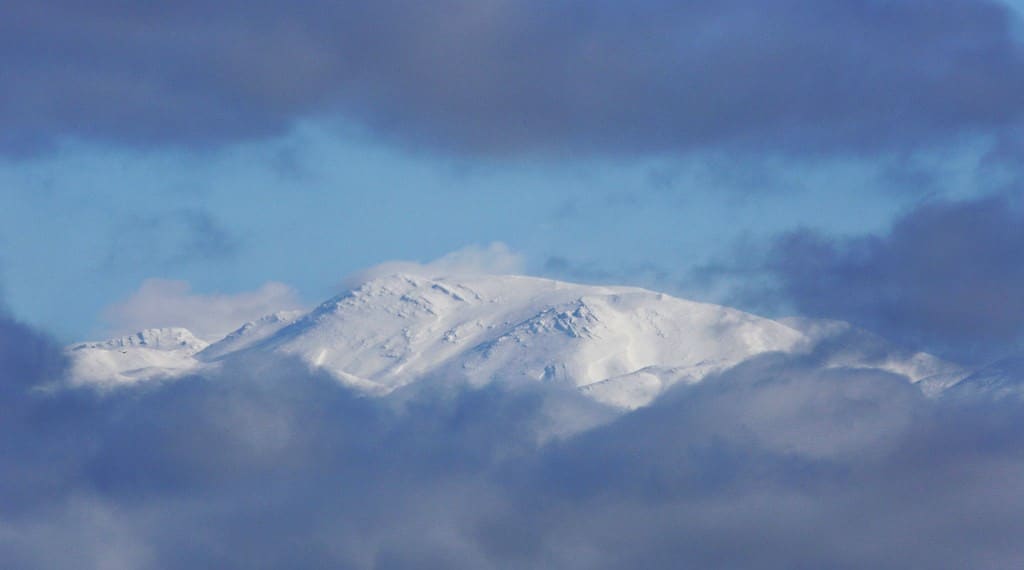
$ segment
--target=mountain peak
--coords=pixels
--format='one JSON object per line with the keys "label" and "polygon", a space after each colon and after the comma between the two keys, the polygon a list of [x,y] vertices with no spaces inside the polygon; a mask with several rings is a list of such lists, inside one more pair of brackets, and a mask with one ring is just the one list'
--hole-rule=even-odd
{"label": "mountain peak", "polygon": [[[728,308],[678,299],[638,288],[579,285],[541,278],[514,276],[427,277],[398,274],[374,279],[331,299],[304,316],[249,346],[245,350],[292,356],[334,375],[341,381],[358,388],[373,387],[373,392],[386,392],[424,378],[457,378],[477,385],[500,379],[511,381],[554,381],[580,387],[654,366],[683,370],[710,360],[732,364],[763,350],[793,350],[804,338],[790,327]],[[643,404],[653,395],[647,394],[629,405]]]}
{"label": "mountain peak", "polygon": [[[645,405],[674,383],[698,381],[753,356],[770,351],[792,352],[804,350],[823,336],[847,330],[837,324],[804,332],[809,326],[795,327],[727,307],[685,300],[635,287],[582,285],[534,277],[481,275],[430,277],[408,274],[395,274],[375,278],[330,299],[308,312],[278,313],[246,324],[208,347],[183,329],[161,329],[110,341],[71,347],[77,361],[86,363],[92,378],[108,376],[119,382],[183,374],[223,361],[254,356],[293,358],[333,376],[340,382],[368,394],[385,394],[410,383],[440,380],[482,385],[493,381],[554,383],[575,388],[595,400],[626,409]],[[942,361],[923,361],[913,354],[880,365],[897,371],[924,369],[928,373],[945,370]],[[857,365],[855,354],[836,365]]]}
{"label": "mountain peak", "polygon": [[176,327],[146,329],[133,334],[104,341],[80,343],[69,348],[72,363],[71,378],[74,383],[110,386],[146,380],[176,377],[197,369],[198,363],[194,356],[207,347],[208,343],[194,336],[188,329]]}
{"label": "mountain peak", "polygon": [[79,343],[71,348],[72,350],[93,349],[108,349],[145,348],[155,350],[183,350],[197,352],[206,347],[208,343],[200,339],[187,329],[180,327],[167,327],[163,328],[151,328],[142,330],[129,335],[114,338],[103,341]]}

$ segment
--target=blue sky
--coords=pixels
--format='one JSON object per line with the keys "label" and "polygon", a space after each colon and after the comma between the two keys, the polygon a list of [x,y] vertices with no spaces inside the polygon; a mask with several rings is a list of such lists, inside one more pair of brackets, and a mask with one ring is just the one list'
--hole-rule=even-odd
{"label": "blue sky", "polygon": [[947,152],[953,160],[921,158],[949,174],[922,189],[907,186],[899,170],[915,168],[897,159],[868,160],[835,156],[820,160],[702,155],[637,157],[579,156],[564,158],[469,158],[388,145],[363,129],[305,121],[279,136],[252,142],[231,143],[206,152],[177,148],[137,148],[75,139],[48,153],[0,162],[0,180],[10,200],[0,215],[0,246],[6,299],[13,313],[70,341],[102,333],[102,309],[126,297],[148,278],[188,280],[196,293],[234,293],[255,289],[269,280],[289,283],[310,303],[335,293],[343,276],[390,259],[426,261],[467,246],[501,241],[524,256],[530,273],[570,279],[610,281],[661,288],[677,294],[722,300],[687,281],[688,271],[726,253],[741,239],[767,240],[774,233],[802,225],[840,233],[877,231],[925,196],[974,193],[978,144],[964,144]]}

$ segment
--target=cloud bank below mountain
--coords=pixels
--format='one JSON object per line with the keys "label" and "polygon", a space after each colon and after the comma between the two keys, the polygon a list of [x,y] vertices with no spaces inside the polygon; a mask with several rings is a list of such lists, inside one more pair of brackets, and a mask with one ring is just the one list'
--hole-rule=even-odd
{"label": "cloud bank below mountain", "polygon": [[830,346],[802,355],[765,354],[695,385],[677,387],[646,408],[620,416],[574,393],[539,384],[417,385],[387,398],[364,398],[295,361],[249,361],[173,382],[105,393],[48,388],[64,369],[63,352],[43,335],[4,317],[0,322],[0,428],[0,560],[15,567],[334,567],[431,568],[531,567],[600,568],[670,567],[789,568],[1012,567],[1024,557],[1019,541],[1024,494],[1024,439],[1016,428],[1024,415],[1019,399],[928,400],[901,376],[879,370],[836,368]]}

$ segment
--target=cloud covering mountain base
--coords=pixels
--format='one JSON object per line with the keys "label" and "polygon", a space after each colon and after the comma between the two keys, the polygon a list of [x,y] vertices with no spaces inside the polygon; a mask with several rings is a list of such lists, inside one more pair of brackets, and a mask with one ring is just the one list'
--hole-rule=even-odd
{"label": "cloud covering mountain base", "polygon": [[575,392],[497,383],[480,388],[424,385],[382,398],[365,398],[297,363],[276,360],[103,394],[90,390],[46,390],[64,364],[62,352],[37,333],[3,319],[0,456],[0,558],[7,566],[24,568],[323,567],[386,568],[624,568],[628,567],[797,568],[1013,567],[1023,559],[1024,439],[1017,428],[1024,415],[1019,399],[928,400],[904,378],[888,372],[825,367],[834,357],[825,349],[800,356],[767,354],[692,386],[677,386],[648,407],[619,417]]}

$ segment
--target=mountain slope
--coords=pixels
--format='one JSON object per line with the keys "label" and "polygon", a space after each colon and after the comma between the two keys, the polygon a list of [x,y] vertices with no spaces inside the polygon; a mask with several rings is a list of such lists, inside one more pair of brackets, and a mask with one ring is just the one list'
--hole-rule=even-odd
{"label": "mountain slope", "polygon": [[[541,380],[582,387],[653,366],[677,368],[705,367],[710,363],[728,365],[767,350],[793,350],[804,338],[790,327],[725,307],[692,302],[636,288],[584,286],[528,277],[479,277],[454,280],[400,275],[379,279],[329,301],[250,349],[293,356],[336,375],[343,382],[374,392],[386,392],[426,376],[459,377],[478,385],[500,378],[507,381]],[[629,406],[646,403],[632,399]]]}
{"label": "mountain slope", "polygon": [[304,311],[283,311],[267,315],[254,321],[247,322],[240,327],[196,354],[196,358],[205,362],[215,361],[231,353],[245,349],[271,336],[304,315]]}
{"label": "mountain slope", "polygon": [[198,369],[201,365],[193,356],[207,347],[207,343],[199,339],[185,328],[160,328],[141,331],[132,335],[99,342],[79,343],[68,348],[72,363],[70,375],[73,383],[80,384],[114,385],[145,380],[175,377]]}
{"label": "mountain slope", "polygon": [[[841,330],[807,322],[784,324],[725,307],[689,301],[638,288],[590,286],[522,276],[485,276],[453,278],[394,275],[373,280],[325,302],[307,314],[291,313],[272,315],[245,325],[218,342],[201,347],[195,342],[155,346],[94,343],[71,348],[72,357],[85,356],[84,377],[94,382],[104,377],[104,366],[110,367],[105,382],[135,381],[145,377],[168,377],[237,359],[275,357],[296,359],[329,373],[343,383],[370,394],[385,394],[416,381],[453,380],[479,385],[498,380],[506,382],[544,382],[576,388],[593,399],[621,408],[634,408],[650,402],[667,387],[678,382],[694,382],[765,351],[800,352]],[[881,362],[864,360],[866,352],[852,352],[833,363],[837,366],[875,366],[907,374],[913,382],[943,374],[957,376],[959,370],[929,355],[901,354]],[[130,358],[124,352],[140,352]]]}

